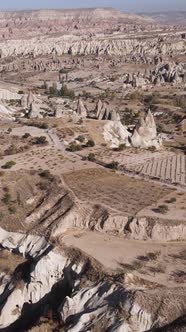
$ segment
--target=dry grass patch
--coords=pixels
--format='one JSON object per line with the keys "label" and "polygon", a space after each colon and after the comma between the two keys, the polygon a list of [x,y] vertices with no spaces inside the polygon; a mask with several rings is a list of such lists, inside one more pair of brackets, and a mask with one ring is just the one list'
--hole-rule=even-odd
{"label": "dry grass patch", "polygon": [[5,273],[8,274],[12,274],[15,270],[17,266],[25,261],[25,260],[22,256],[18,255],[16,255],[6,250],[1,250],[0,253],[0,271]]}
{"label": "dry grass patch", "polygon": [[133,215],[142,209],[148,206],[154,204],[158,200],[168,194],[170,190],[158,184],[153,183],[138,179],[116,174],[115,172],[101,169],[96,169],[92,169],[82,170],[70,173],[64,175],[64,179],[68,186],[73,190],[77,197],[84,201],[93,202],[99,202],[100,204],[104,204],[110,207],[121,211]]}

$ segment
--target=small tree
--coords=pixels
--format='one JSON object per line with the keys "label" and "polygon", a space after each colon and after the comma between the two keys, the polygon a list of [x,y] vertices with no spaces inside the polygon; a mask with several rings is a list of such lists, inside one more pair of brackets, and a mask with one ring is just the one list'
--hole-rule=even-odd
{"label": "small tree", "polygon": [[117,170],[119,166],[119,163],[116,161],[112,161],[112,162],[107,164],[106,167],[112,169]]}
{"label": "small tree", "polygon": [[79,135],[77,138],[78,141],[82,143],[85,141],[85,137],[83,135]]}
{"label": "small tree", "polygon": [[31,135],[29,133],[25,133],[22,137],[24,139],[26,139],[30,137]]}
{"label": "small tree", "polygon": [[72,142],[66,149],[67,151],[74,152],[82,150],[82,147],[74,142]]}
{"label": "small tree", "polygon": [[95,154],[93,153],[89,153],[88,158],[87,156],[88,161],[94,162],[96,158],[95,159]]}
{"label": "small tree", "polygon": [[166,214],[168,211],[169,210],[167,205],[161,205],[159,206],[158,207],[159,213]]}
{"label": "small tree", "polygon": [[35,137],[33,140],[33,144],[43,145],[47,143],[47,140],[45,136],[41,136],[39,137]]}
{"label": "small tree", "polygon": [[90,138],[87,142],[86,146],[89,147],[94,147],[95,146],[95,142],[91,139]]}

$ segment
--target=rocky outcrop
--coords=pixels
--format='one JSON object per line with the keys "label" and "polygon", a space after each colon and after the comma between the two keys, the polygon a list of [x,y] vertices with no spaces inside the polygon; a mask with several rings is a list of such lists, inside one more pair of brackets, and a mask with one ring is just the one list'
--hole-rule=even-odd
{"label": "rocky outcrop", "polygon": [[109,143],[112,148],[116,148],[121,144],[125,144],[126,146],[130,146],[129,139],[130,135],[131,135],[125,126],[124,127],[120,121],[110,121],[104,126],[104,130],[103,135],[106,142]]}
{"label": "rocky outcrop", "polygon": [[138,148],[142,148],[155,147],[156,149],[160,149],[162,145],[162,141],[157,135],[157,131],[155,121],[153,115],[149,109],[140,120],[140,124],[134,128],[133,133],[130,133],[127,128],[128,127],[123,126],[121,122],[117,120],[117,115],[116,120],[106,124],[104,127],[104,131],[103,134],[106,142],[110,143],[112,147],[117,147],[121,144],[125,144],[127,146],[132,146]]}
{"label": "rocky outcrop", "polygon": [[28,98],[26,94],[24,94],[21,99],[21,108],[22,106],[25,110],[28,106]]}
{"label": "rocky outcrop", "polygon": [[19,100],[21,99],[21,95],[15,92],[16,91],[7,90],[9,89],[0,88],[0,100],[3,100],[8,101],[12,99],[13,100]]}
{"label": "rocky outcrop", "polygon": [[30,110],[28,114],[28,117],[32,119],[35,118],[43,118],[43,114],[42,116],[41,111],[39,105],[36,104],[32,102],[31,105]]}
{"label": "rocky outcrop", "polygon": [[128,238],[138,240],[169,241],[183,241],[186,237],[186,222],[173,220],[170,222],[164,220],[164,222],[157,218],[150,218],[139,215],[132,217],[113,210],[106,206],[82,203],[70,192],[64,187],[56,187],[56,192],[52,191],[30,215],[25,219],[24,224],[27,229],[34,229],[40,234],[46,234],[50,238],[56,238],[61,236],[69,229],[73,228],[86,229],[103,233],[113,234],[118,233]]}
{"label": "rocky outcrop", "polygon": [[132,135],[130,140],[132,146],[137,147],[143,148],[150,147],[160,148],[162,143],[160,138],[158,140],[157,133],[156,125],[154,119],[154,118],[150,110],[147,110],[149,111],[143,115],[140,120],[140,124],[136,127]]}
{"label": "rocky outcrop", "polygon": [[77,115],[81,117],[82,118],[86,118],[87,116],[87,110],[84,105],[81,99],[78,100],[77,108],[77,112],[76,110]]}
{"label": "rocky outcrop", "polygon": [[35,100],[34,96],[31,91],[30,91],[27,98],[27,107],[30,108],[34,102]]}
{"label": "rocky outcrop", "polygon": [[184,84],[186,80],[186,68],[184,63],[176,64],[178,63],[164,63],[166,64],[161,63],[161,64],[156,66],[156,68],[152,69],[145,69],[145,71],[131,74],[132,73],[126,73],[123,78],[124,88],[131,87],[135,89],[136,88],[140,88],[145,89],[147,86],[152,85],[173,84]]}
{"label": "rocky outcrop", "polygon": [[95,110],[96,118],[99,120],[107,120],[116,121],[120,121],[120,113],[115,110],[111,110],[109,109],[109,105],[104,102],[103,102],[100,100],[98,100]]}
{"label": "rocky outcrop", "polygon": [[[3,280],[5,286],[0,295],[1,309],[0,323],[2,331],[24,331],[33,326],[39,324],[42,317],[50,317],[50,325],[54,316],[58,318],[59,323],[63,323],[66,332],[76,332],[94,327],[99,331],[108,329],[112,332],[130,331],[149,332],[153,331],[155,327],[160,329],[182,317],[186,309],[184,287],[168,288],[142,279],[130,273],[119,275],[108,276],[103,272],[101,264],[92,261],[77,250],[77,255],[73,257],[71,248],[62,249],[58,242],[58,248],[54,248],[47,243],[45,239],[32,235],[27,236],[19,233],[9,233],[0,228],[0,243],[3,248],[10,250],[14,249],[17,254],[25,253],[29,254],[29,260],[17,266],[12,276],[6,276]],[[72,251],[76,254],[76,249]]]}
{"label": "rocky outcrop", "polygon": [[161,39],[158,37],[140,39],[136,38],[131,39],[123,38],[110,37],[104,38],[101,34],[90,38],[86,33],[84,38],[77,36],[48,37],[44,36],[40,37],[40,39],[35,38],[28,40],[13,40],[0,43],[0,48],[2,53],[2,57],[15,56],[24,56],[33,55],[34,57],[54,54],[58,56],[65,54],[79,55],[83,54],[87,55],[91,54],[98,55],[102,55],[106,54],[111,56],[118,55],[129,57],[135,61],[139,60],[149,64],[155,56],[160,54],[164,56],[183,54],[185,53],[185,40],[180,40],[172,36],[171,37],[167,36]]}
{"label": "rocky outcrop", "polygon": [[23,95],[21,99],[21,106],[26,109],[28,109],[32,108],[32,104],[34,104],[35,100],[35,96],[33,95],[31,91],[30,90],[28,95],[26,94]]}
{"label": "rocky outcrop", "polygon": [[[0,296],[0,302],[4,298],[5,302],[2,307],[0,321],[1,327],[10,326],[15,322],[17,324],[17,330],[21,331],[25,330],[28,325],[34,323],[35,319],[37,320],[39,316],[43,314],[45,306],[47,309],[47,304],[49,299],[47,294],[50,294],[52,288],[62,277],[64,273],[64,268],[68,265],[67,258],[68,257],[62,256],[47,243],[44,237],[40,237],[32,235],[25,236],[27,235],[16,233],[9,233],[0,228],[0,242],[3,248],[16,251],[17,254],[22,254],[30,258],[28,261],[17,267],[13,275],[7,283],[6,288]],[[33,316],[29,317],[29,313],[27,319],[27,323],[19,322],[20,316],[24,315],[26,311],[22,311],[23,307],[27,304],[28,313],[33,311]],[[35,309],[30,307],[35,305]],[[60,300],[64,300],[63,296]],[[73,266],[75,270],[77,267]]]}
{"label": "rocky outcrop", "polygon": [[15,120],[16,110],[11,107],[8,106],[1,102],[0,103],[0,120]]}

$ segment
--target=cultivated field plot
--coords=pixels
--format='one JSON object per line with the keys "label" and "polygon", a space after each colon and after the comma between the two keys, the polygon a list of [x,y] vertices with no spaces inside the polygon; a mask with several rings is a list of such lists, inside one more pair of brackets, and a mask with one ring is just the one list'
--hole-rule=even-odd
{"label": "cultivated field plot", "polygon": [[159,159],[154,159],[145,163],[140,167],[138,168],[138,172],[145,175],[162,180],[162,181],[169,182],[173,184],[179,184],[185,186],[186,184],[186,157],[183,155],[175,155],[167,158]]}
{"label": "cultivated field plot", "polygon": [[158,199],[162,198],[168,194],[170,190],[158,184],[148,182],[148,181],[138,179],[134,179],[128,176],[120,175],[113,172],[101,169],[88,169],[72,172],[64,175],[64,179],[67,185],[73,190],[75,194],[80,200],[92,203],[97,203],[104,204],[116,210],[122,211],[124,213],[133,215],[145,207],[154,204]]}
{"label": "cultivated field plot", "polygon": [[154,179],[160,180],[167,183],[173,184],[177,184],[182,186],[186,186],[186,156],[180,154],[176,154],[172,152],[168,152],[164,151],[160,152],[153,152],[147,151],[145,152],[144,151],[137,153],[129,153],[125,152],[117,154],[118,153],[111,154],[110,156],[104,155],[105,156],[100,158],[105,161],[111,160],[119,161],[118,162],[123,170],[130,171],[135,172],[133,173],[144,175]]}

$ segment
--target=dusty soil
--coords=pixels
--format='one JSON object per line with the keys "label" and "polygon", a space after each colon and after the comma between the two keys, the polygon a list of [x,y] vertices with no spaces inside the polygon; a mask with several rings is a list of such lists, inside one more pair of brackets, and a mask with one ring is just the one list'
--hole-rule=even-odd
{"label": "dusty soil", "polygon": [[[134,275],[139,276],[144,279],[160,284],[172,287],[177,287],[178,285],[186,283],[186,277],[184,277],[185,265],[185,250],[186,248],[185,243],[163,243],[143,241],[134,241],[99,233],[72,229],[65,234],[62,238],[64,245],[76,247],[84,252],[85,252],[100,262],[107,271],[123,272],[134,273]],[[179,271],[183,272],[179,279]]]}
{"label": "dusty soil", "polygon": [[134,215],[142,209],[154,203],[159,199],[166,196],[171,190],[157,184],[145,181],[146,180],[136,179],[123,175],[116,174],[114,171],[109,171],[102,169],[92,169],[84,170],[69,173],[64,175],[64,179],[66,183],[79,199],[83,201],[99,203],[106,205],[112,208],[128,214]]}

